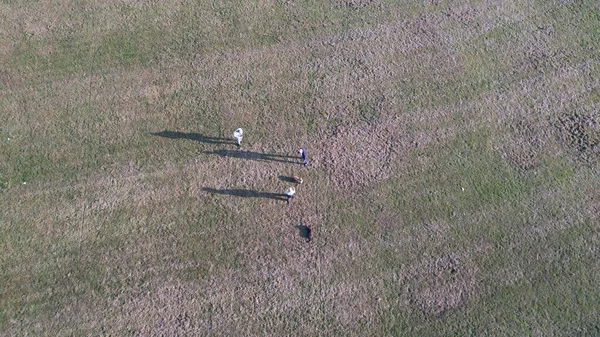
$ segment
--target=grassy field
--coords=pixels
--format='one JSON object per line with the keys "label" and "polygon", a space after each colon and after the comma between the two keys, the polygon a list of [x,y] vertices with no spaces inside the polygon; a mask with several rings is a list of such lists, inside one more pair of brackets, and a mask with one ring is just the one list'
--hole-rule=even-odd
{"label": "grassy field", "polygon": [[[91,1],[3,0],[0,9],[0,336],[130,335],[305,336],[600,336],[600,3],[586,0],[510,1],[263,0],[241,1]],[[305,179],[289,207],[279,197],[293,174]],[[238,126],[246,130],[242,150],[238,152],[231,134]],[[311,166],[305,169],[295,155],[299,147],[306,146]]]}

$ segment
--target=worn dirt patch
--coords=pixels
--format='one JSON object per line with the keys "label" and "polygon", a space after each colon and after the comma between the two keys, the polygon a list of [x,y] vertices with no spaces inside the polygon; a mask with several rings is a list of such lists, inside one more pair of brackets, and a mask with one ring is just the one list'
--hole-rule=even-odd
{"label": "worn dirt patch", "polygon": [[130,295],[126,295],[124,299],[125,303],[124,307],[126,315],[121,323],[128,329],[135,331],[141,335],[151,335],[155,334],[169,336],[185,335],[193,332],[198,333],[206,328],[203,321],[198,319],[197,314],[199,309],[197,298],[198,287],[193,284],[167,279],[164,283],[146,291],[139,289],[133,290]]}
{"label": "worn dirt patch", "polygon": [[4,40],[3,39],[0,43],[0,56],[7,56],[12,54],[14,50],[14,44],[15,43]]}
{"label": "worn dirt patch", "polygon": [[331,136],[317,150],[321,163],[329,173],[332,182],[342,188],[353,188],[361,186],[388,178],[392,173],[394,165],[403,151],[407,147],[399,130],[399,118],[391,117],[379,123],[365,126],[348,127],[341,125],[335,128]]}
{"label": "worn dirt patch", "polygon": [[474,293],[476,286],[476,270],[472,263],[466,257],[450,254],[430,259],[419,265],[409,269],[403,276],[406,277],[406,300],[410,306],[430,316],[437,316],[442,315],[449,310],[459,307]]}
{"label": "worn dirt patch", "polygon": [[538,167],[543,156],[543,149],[545,145],[545,140],[541,130],[533,124],[525,120],[519,119],[511,126],[511,128],[515,135],[510,142],[505,142],[503,149],[504,150],[503,154],[507,159],[511,166],[521,170],[527,171]]}
{"label": "worn dirt patch", "polygon": [[586,164],[591,165],[597,163],[600,158],[600,114],[596,111],[577,111],[579,110],[566,113],[559,117],[557,125],[559,132],[559,138],[563,145],[573,153],[577,159]]}
{"label": "worn dirt patch", "polygon": [[338,0],[334,3],[338,6],[347,8],[353,10],[357,10],[367,8],[373,6],[379,5],[379,1],[373,0]]}

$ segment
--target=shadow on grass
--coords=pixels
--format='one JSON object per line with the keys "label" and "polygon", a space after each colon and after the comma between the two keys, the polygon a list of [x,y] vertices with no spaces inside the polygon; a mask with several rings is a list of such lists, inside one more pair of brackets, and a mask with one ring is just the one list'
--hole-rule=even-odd
{"label": "shadow on grass", "polygon": [[303,225],[296,225],[298,226],[294,226],[299,230],[299,235],[307,241],[305,242],[309,242],[311,239],[311,231],[310,227]]}
{"label": "shadow on grass", "polygon": [[292,183],[297,183],[296,179],[294,178],[293,177],[280,175],[278,178],[282,181]]}
{"label": "shadow on grass", "polygon": [[241,150],[214,150],[216,151],[204,152],[202,153],[207,154],[218,155],[222,157],[228,157],[244,159],[260,161],[266,161],[288,163],[294,163],[299,164],[295,156],[283,155],[279,154],[267,153],[263,153]]}
{"label": "shadow on grass", "polygon": [[166,138],[175,139],[185,139],[192,140],[205,143],[216,144],[236,144],[235,140],[226,138],[215,137],[211,137],[203,136],[197,133],[189,133],[165,130],[160,132],[150,133],[155,136],[158,136]]}
{"label": "shadow on grass", "polygon": [[221,190],[210,188],[202,188],[202,191],[217,194],[229,195],[238,197],[251,198],[262,198],[278,200],[286,201],[287,199],[286,195],[282,193],[258,192],[258,191],[242,189],[221,189]]}

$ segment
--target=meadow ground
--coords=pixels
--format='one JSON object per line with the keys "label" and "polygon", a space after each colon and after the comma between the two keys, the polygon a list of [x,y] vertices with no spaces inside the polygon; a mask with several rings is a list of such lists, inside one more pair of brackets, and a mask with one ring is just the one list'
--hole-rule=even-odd
{"label": "meadow ground", "polygon": [[[595,1],[419,1],[335,0],[171,1],[5,1],[0,3],[0,335],[212,335],[221,336],[282,335],[335,336],[600,336],[600,178],[597,171],[600,157],[600,5]],[[290,207],[279,197],[293,174],[304,178]],[[231,134],[237,126],[245,129],[243,151],[237,151]],[[311,166],[306,170],[294,156],[300,145],[307,148]],[[311,227],[312,242],[304,242],[304,226]]]}

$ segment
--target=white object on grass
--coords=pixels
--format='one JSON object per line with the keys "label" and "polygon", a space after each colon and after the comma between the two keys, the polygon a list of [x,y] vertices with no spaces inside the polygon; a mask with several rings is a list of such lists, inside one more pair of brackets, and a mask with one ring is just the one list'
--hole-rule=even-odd
{"label": "white object on grass", "polygon": [[293,187],[288,187],[287,189],[286,187],[285,193],[287,196],[292,197],[295,195],[295,188]]}
{"label": "white object on grass", "polygon": [[241,146],[241,144],[243,137],[243,130],[240,128],[239,128],[235,130],[233,134],[234,138],[236,138],[238,146]]}

